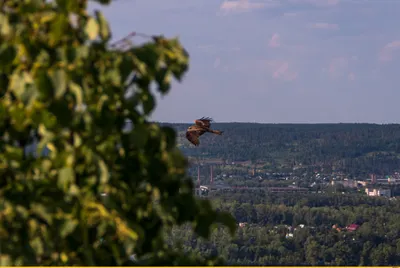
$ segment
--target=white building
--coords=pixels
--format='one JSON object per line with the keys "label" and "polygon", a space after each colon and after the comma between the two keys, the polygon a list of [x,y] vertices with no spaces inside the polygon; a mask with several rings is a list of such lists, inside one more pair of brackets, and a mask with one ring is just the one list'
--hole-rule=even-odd
{"label": "white building", "polygon": [[372,189],[369,188],[365,189],[365,191],[368,196],[381,196],[390,197],[391,195],[391,190],[389,189],[374,189],[376,188]]}

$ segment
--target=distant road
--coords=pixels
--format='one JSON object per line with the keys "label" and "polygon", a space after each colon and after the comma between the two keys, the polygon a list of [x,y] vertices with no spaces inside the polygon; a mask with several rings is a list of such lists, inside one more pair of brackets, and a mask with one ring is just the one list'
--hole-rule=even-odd
{"label": "distant road", "polygon": [[257,187],[237,186],[232,186],[212,185],[202,185],[200,186],[206,187],[212,191],[223,190],[250,190],[248,191],[261,190],[271,192],[308,192],[309,190],[308,188],[292,187]]}

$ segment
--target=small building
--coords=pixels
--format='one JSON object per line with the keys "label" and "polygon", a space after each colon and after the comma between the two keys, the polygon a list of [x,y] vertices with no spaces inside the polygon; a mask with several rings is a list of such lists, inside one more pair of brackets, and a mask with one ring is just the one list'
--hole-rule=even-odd
{"label": "small building", "polygon": [[344,187],[353,188],[357,188],[358,186],[358,181],[349,179],[345,179],[341,181],[331,181],[331,184],[332,186],[340,184],[344,186]]}
{"label": "small building", "polygon": [[389,189],[378,189],[374,188],[372,189],[368,188],[364,190],[368,196],[380,196],[391,197],[391,190]]}
{"label": "small building", "polygon": [[246,226],[247,226],[247,222],[240,222],[239,225],[240,228],[242,228]]}
{"label": "small building", "polygon": [[366,187],[368,183],[367,181],[362,181],[358,180],[357,183],[359,185]]}
{"label": "small building", "polygon": [[294,234],[293,236],[293,233],[287,233],[285,237],[288,238],[293,238]]}
{"label": "small building", "polygon": [[350,224],[350,225],[346,227],[346,230],[350,232],[355,231],[360,227],[358,224]]}
{"label": "small building", "polygon": [[336,224],[335,223],[332,227],[332,229],[337,230],[335,231],[341,232],[341,228]]}

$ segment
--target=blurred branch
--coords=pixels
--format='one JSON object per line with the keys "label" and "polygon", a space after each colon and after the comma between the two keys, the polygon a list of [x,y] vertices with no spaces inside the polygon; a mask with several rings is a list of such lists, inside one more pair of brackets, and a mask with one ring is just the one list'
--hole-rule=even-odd
{"label": "blurred branch", "polygon": [[131,33],[111,44],[111,47],[114,48],[123,49],[127,49],[133,46],[132,39],[132,38],[136,36],[141,37],[147,39],[153,39],[157,37],[154,35],[149,35],[142,33],[135,32],[131,32]]}

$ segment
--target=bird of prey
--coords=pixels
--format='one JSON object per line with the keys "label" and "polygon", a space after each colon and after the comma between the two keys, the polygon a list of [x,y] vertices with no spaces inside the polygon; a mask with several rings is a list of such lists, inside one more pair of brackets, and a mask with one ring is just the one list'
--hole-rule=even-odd
{"label": "bird of prey", "polygon": [[215,130],[210,129],[210,124],[211,126],[212,119],[207,117],[202,117],[202,118],[195,120],[195,124],[191,126],[189,126],[186,132],[186,137],[193,145],[197,146],[200,144],[199,137],[205,133],[207,132],[219,135],[222,135],[223,131]]}

